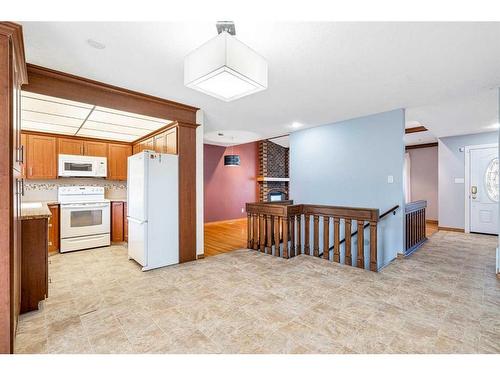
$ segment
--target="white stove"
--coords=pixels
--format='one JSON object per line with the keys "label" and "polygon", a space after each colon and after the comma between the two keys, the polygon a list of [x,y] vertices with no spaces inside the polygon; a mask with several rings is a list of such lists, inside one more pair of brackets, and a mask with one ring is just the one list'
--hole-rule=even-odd
{"label": "white stove", "polygon": [[104,187],[69,186],[71,187],[60,187],[58,190],[58,199],[60,204],[61,220],[60,228],[61,238],[60,244],[61,252],[66,252],[105,246],[110,246],[110,202],[104,198]]}

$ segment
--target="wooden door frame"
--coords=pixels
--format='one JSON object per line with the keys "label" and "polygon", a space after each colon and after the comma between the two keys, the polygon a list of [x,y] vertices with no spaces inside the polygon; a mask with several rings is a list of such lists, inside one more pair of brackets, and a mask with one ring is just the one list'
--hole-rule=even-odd
{"label": "wooden door frame", "polygon": [[[150,133],[145,137],[176,127],[179,162],[179,259],[181,263],[187,261],[196,260],[196,160],[196,128],[200,125],[196,124],[196,113],[199,108],[194,107],[141,93],[82,77],[31,64],[27,64],[28,79],[29,83],[21,88],[25,91],[121,110],[138,114],[171,120],[168,124],[154,132]],[[136,145],[142,138],[130,143]]]}
{"label": "wooden door frame", "polygon": [[15,274],[13,262],[14,253],[13,230],[14,221],[13,201],[14,197],[13,188],[14,165],[13,154],[12,101],[13,80],[11,73],[13,61],[17,66],[19,74],[19,83],[27,83],[27,75],[25,61],[22,29],[20,25],[10,22],[0,22],[0,36],[6,45],[8,56],[0,55],[0,79],[7,84],[2,86],[0,93],[0,159],[0,173],[2,180],[0,187],[0,221],[4,224],[0,234],[0,353],[12,353],[14,349],[14,331],[15,318],[13,314],[13,285]]}
{"label": "wooden door frame", "polygon": [[499,148],[499,144],[482,144],[480,145],[470,145],[464,147],[465,158],[464,167],[465,168],[464,175],[464,192],[465,208],[465,212],[464,233],[470,233],[470,199],[469,195],[470,189],[470,150],[489,148]]}

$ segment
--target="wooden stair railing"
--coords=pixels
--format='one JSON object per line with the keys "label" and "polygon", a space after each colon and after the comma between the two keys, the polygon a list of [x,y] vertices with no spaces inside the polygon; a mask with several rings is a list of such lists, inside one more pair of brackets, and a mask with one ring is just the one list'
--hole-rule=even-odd
{"label": "wooden stair railing", "polygon": [[[332,261],[353,266],[353,261],[358,268],[365,268],[364,228],[366,221],[369,228],[369,250],[366,255],[370,270],[377,272],[377,223],[379,219],[379,209],[302,204],[294,205],[292,200],[282,202],[258,203],[247,203],[248,232],[247,247],[266,253],[288,258],[303,254],[319,257],[321,249],[324,259],[329,259],[330,238],[333,240],[334,251]],[[358,241],[356,249],[352,249],[351,235],[346,236],[344,251],[341,251],[340,227],[344,223],[344,234],[350,233],[354,221],[357,225],[358,235]],[[320,244],[320,224],[323,229],[323,236]],[[312,223],[312,245],[311,242],[311,225]],[[330,237],[331,228],[334,234]]]}
{"label": "wooden stair railing", "polygon": [[[349,242],[349,246],[350,244],[351,238],[357,235],[358,231],[358,228],[357,230],[353,232],[351,230],[351,221],[347,222],[347,219],[345,225],[347,226],[345,231],[345,235],[343,239],[339,242],[339,245],[342,245],[346,240]],[[399,205],[396,205],[379,216],[379,221],[391,213],[396,214],[396,210],[399,209]],[[323,256],[324,258],[328,258],[329,255],[325,255],[325,253],[320,253],[319,256]],[[369,223],[368,223],[364,225],[363,229],[365,229],[369,227]],[[330,252],[334,249],[334,245],[333,245],[329,248],[329,252]],[[352,232],[351,234],[349,237],[348,232]]]}
{"label": "wooden stair railing", "polygon": [[426,211],[427,201],[421,200],[406,204],[405,209],[406,245],[405,256],[410,254],[420,247],[427,239],[426,234]]}

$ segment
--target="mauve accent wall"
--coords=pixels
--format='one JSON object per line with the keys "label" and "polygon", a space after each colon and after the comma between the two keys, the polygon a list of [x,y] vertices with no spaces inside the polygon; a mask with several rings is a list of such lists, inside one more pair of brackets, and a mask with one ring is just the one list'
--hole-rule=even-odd
{"label": "mauve accent wall", "polygon": [[422,200],[427,200],[426,218],[429,220],[438,220],[438,146],[435,147],[428,147],[408,150],[410,157],[410,171],[411,193],[411,201]]}
{"label": "mauve accent wall", "polygon": [[[254,202],[258,200],[258,187],[256,179],[258,172],[258,143],[254,142],[232,147],[224,147],[204,144],[204,223],[234,219],[246,217],[245,203],[250,202]],[[232,153],[240,155],[240,166],[229,167],[224,165],[224,155]]]}

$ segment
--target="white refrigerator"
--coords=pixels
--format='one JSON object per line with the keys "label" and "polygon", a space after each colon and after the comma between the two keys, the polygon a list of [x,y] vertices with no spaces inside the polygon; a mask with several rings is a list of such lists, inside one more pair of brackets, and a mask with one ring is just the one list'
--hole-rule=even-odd
{"label": "white refrigerator", "polygon": [[127,201],[128,215],[128,257],[141,265],[143,271],[179,263],[178,194],[178,155],[164,154],[146,151],[128,157]]}

